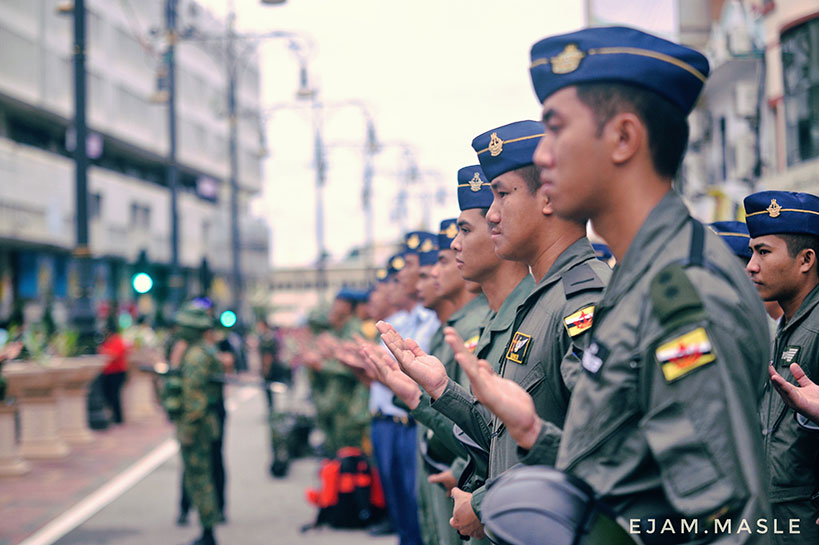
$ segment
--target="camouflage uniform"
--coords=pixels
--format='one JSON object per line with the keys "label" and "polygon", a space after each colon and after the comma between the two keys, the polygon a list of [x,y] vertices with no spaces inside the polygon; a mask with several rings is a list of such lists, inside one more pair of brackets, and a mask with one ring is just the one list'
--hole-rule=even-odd
{"label": "camouflage uniform", "polygon": [[177,314],[177,322],[180,326],[180,336],[190,344],[181,361],[182,411],[175,423],[177,439],[179,443],[184,467],[184,485],[187,493],[199,513],[200,522],[203,528],[208,529],[215,525],[220,519],[213,476],[211,451],[212,443],[221,435],[216,405],[220,397],[220,384],[213,381],[214,376],[222,373],[222,366],[215,354],[203,341],[201,333],[212,320],[205,313],[198,317],[186,307]]}
{"label": "camouflage uniform", "polygon": [[[323,427],[327,436],[326,449],[329,453],[334,453],[340,448],[346,446],[361,447],[363,439],[367,435],[370,418],[368,411],[369,392],[367,388],[358,380],[350,369],[336,359],[330,359],[323,362],[322,368],[313,374],[313,386],[320,385],[320,394],[314,397],[319,425]],[[351,317],[340,331],[332,331],[333,335],[342,340],[352,340],[355,334],[361,334],[361,323],[357,318]]]}

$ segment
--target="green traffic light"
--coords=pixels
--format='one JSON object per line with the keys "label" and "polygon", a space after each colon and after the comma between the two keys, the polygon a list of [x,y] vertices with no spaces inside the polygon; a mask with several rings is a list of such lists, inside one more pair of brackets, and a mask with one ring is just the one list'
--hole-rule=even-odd
{"label": "green traffic light", "polygon": [[144,294],[151,290],[153,286],[153,281],[150,275],[146,273],[142,272],[134,275],[132,279],[132,284],[135,291],[140,294]]}
{"label": "green traffic light", "polygon": [[220,316],[220,322],[224,327],[229,328],[235,325],[237,321],[236,315],[233,311],[227,310],[222,312]]}

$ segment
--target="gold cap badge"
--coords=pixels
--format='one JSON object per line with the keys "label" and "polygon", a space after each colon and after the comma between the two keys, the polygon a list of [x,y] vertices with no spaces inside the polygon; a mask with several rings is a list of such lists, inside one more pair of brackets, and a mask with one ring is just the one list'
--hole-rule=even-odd
{"label": "gold cap badge", "polygon": [[447,238],[453,239],[457,236],[458,232],[458,228],[456,224],[455,223],[451,223],[447,228],[444,234],[448,237]]}
{"label": "gold cap badge", "polygon": [[478,172],[475,172],[473,178],[468,182],[470,187],[471,191],[476,192],[480,191],[483,183]]}
{"label": "gold cap badge", "polygon": [[490,137],[490,141],[488,147],[491,156],[495,157],[501,154],[503,150],[503,141],[497,135],[497,133],[493,132]]}
{"label": "gold cap badge", "polygon": [[382,280],[386,278],[387,277],[387,273],[386,269],[378,269],[376,273],[376,275],[377,279]]}
{"label": "gold cap badge", "polygon": [[416,234],[412,234],[407,240],[407,247],[410,249],[415,249],[419,246],[420,240],[418,235]]}
{"label": "gold cap badge", "polygon": [[552,72],[555,74],[566,74],[575,71],[586,54],[579,50],[576,44],[569,44],[556,56],[551,58]]}
{"label": "gold cap badge", "polygon": [[776,201],[776,199],[772,199],[767,211],[770,217],[775,218],[779,216],[781,212],[781,207]]}
{"label": "gold cap badge", "polygon": [[434,245],[431,239],[427,239],[421,244],[420,251],[421,252],[429,252],[433,250],[434,249]]}
{"label": "gold cap badge", "polygon": [[397,271],[402,270],[405,264],[405,260],[401,257],[399,256],[395,258],[394,258],[392,262],[392,267]]}

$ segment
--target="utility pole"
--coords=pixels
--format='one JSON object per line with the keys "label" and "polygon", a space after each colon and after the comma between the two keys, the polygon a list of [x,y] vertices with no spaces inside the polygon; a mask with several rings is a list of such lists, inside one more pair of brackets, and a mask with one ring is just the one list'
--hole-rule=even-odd
{"label": "utility pole", "polygon": [[237,80],[239,72],[235,49],[235,24],[236,14],[232,2],[228,18],[228,25],[226,47],[228,90],[229,144],[230,178],[229,182],[230,190],[230,222],[232,257],[232,283],[233,309],[238,318],[240,329],[244,319],[242,290],[243,286],[241,275],[241,243],[238,214],[238,197],[239,189],[238,174],[239,170],[238,159],[238,118],[236,92]]}
{"label": "utility pole", "polygon": [[86,12],[83,0],[74,0],[74,44],[73,48],[75,115],[74,121],[76,138],[74,151],[75,167],[76,243],[73,254],[78,264],[79,295],[72,308],[72,321],[79,333],[79,349],[81,353],[93,353],[95,349],[95,315],[90,295],[92,287],[91,256],[89,242],[88,203],[87,155],[86,142],[87,136],[86,113],[86,70],[85,66],[86,48],[85,21]]}
{"label": "utility pole", "polygon": [[313,97],[312,104],[314,139],[314,165],[316,177],[316,216],[315,220],[317,251],[317,289],[319,297],[319,301],[323,303],[326,299],[327,280],[326,275],[326,255],[324,221],[324,204],[323,193],[326,180],[326,161],[324,145],[322,135],[322,107],[320,102]]}
{"label": "utility pole", "polygon": [[177,0],[166,0],[166,18],[167,48],[165,54],[165,62],[167,71],[168,105],[168,128],[169,148],[167,160],[166,179],[170,194],[171,216],[171,262],[169,282],[169,299],[172,307],[176,308],[180,301],[180,292],[182,285],[179,266],[179,235],[178,202],[177,196],[178,190],[176,115],[175,64],[175,50],[177,19]]}

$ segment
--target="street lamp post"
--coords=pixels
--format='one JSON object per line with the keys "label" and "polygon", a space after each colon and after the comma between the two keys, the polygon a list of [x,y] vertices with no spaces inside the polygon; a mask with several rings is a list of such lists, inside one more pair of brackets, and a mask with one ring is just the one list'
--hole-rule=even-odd
{"label": "street lamp post", "polygon": [[86,139],[87,135],[86,112],[86,70],[85,66],[86,50],[85,28],[86,14],[84,0],[75,0],[73,5],[74,25],[74,45],[73,49],[75,116],[74,123],[76,136],[74,153],[75,165],[76,244],[73,254],[78,263],[78,296],[72,308],[71,318],[79,334],[79,347],[81,352],[89,353],[94,351],[95,315],[90,296],[92,282],[91,273],[91,258],[89,242],[87,160]]}
{"label": "street lamp post", "polygon": [[177,0],[166,0],[166,16],[167,48],[165,54],[165,65],[167,72],[168,133],[169,143],[166,172],[166,180],[170,194],[171,222],[171,261],[168,298],[174,308],[178,305],[182,282],[179,269],[179,230],[178,207],[178,184],[176,116],[175,59],[175,50],[177,18]]}
{"label": "street lamp post", "polygon": [[228,85],[229,154],[230,172],[229,176],[230,200],[230,219],[232,271],[231,279],[233,302],[233,310],[239,318],[240,327],[243,322],[244,314],[242,310],[243,306],[241,268],[241,243],[238,214],[238,174],[239,170],[238,161],[238,126],[236,92],[238,73],[235,49],[235,21],[236,15],[232,5],[228,18],[227,45],[226,50]]}

